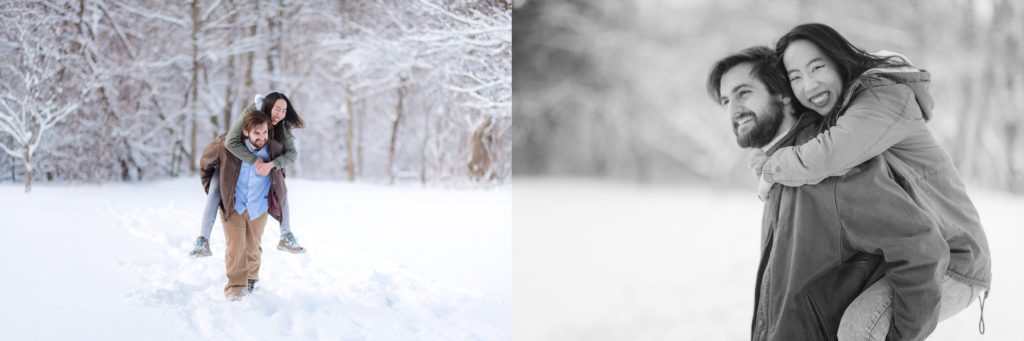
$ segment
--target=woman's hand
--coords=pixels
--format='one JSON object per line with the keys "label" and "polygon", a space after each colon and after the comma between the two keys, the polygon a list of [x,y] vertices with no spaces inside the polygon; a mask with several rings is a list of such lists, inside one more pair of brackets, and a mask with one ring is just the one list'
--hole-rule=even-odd
{"label": "woman's hand", "polygon": [[764,178],[759,176],[758,193],[758,198],[764,202],[768,197],[768,195],[772,187],[773,183],[767,182]]}
{"label": "woman's hand", "polygon": [[749,151],[747,162],[748,160],[748,165],[755,175],[759,177],[761,176],[763,166],[767,162],[768,158],[766,154],[762,149],[758,148],[754,148]]}
{"label": "woman's hand", "polygon": [[274,167],[274,164],[271,162],[264,162],[262,158],[257,158],[254,164],[256,168],[256,172],[261,176],[267,176]]}

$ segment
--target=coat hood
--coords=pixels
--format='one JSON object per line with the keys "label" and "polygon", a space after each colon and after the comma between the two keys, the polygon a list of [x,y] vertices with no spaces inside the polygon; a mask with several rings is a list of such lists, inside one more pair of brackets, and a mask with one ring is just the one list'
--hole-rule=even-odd
{"label": "coat hood", "polygon": [[[898,84],[904,84],[911,88],[925,120],[931,120],[934,104],[934,97],[929,93],[930,77],[930,73],[925,70],[912,67],[885,67],[869,69],[856,79],[847,94],[847,99],[853,98],[850,94],[867,89],[869,90],[874,87]],[[883,51],[875,54],[880,56],[893,55],[898,56],[909,63],[909,59],[901,55],[893,53],[887,53]]]}

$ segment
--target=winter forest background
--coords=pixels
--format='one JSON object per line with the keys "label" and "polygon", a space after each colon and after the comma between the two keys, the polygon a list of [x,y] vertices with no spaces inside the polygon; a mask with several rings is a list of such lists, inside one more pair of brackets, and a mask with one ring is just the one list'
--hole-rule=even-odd
{"label": "winter forest background", "polygon": [[683,1],[657,0],[639,1],[529,0],[516,2],[514,32],[514,170],[516,176],[578,176],[655,183],[708,182],[719,185],[737,184],[747,188],[754,182],[745,165],[744,151],[737,147],[724,111],[708,98],[704,86],[711,64],[719,58],[753,45],[769,45],[795,25],[811,21],[830,24],[854,44],[869,51],[888,50],[905,54],[916,64],[930,71],[937,112],[929,127],[951,155],[966,182],[993,189],[1024,194],[1024,3],[1008,0],[860,1],[763,0]]}
{"label": "winter forest background", "polygon": [[0,182],[18,182],[63,181],[72,182],[127,181],[192,175],[196,170],[198,154],[215,135],[225,131],[254,95],[278,91],[287,94],[307,126],[295,132],[301,157],[288,175],[311,178],[390,183],[401,181],[479,186],[507,183],[511,176],[511,5],[503,0],[471,1],[306,1],[284,0],[252,1],[229,0],[183,1],[58,0],[54,1],[4,1],[0,6],[0,54],[3,58],[0,80]]}

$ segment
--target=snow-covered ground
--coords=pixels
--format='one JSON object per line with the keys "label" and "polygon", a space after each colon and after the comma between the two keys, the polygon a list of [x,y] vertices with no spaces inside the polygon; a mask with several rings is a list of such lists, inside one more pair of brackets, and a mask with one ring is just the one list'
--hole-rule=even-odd
{"label": "snow-covered ground", "polygon": [[[759,255],[760,219],[763,207],[752,188],[749,192],[697,187],[638,186],[582,180],[516,179],[513,189],[513,338],[517,340],[749,340],[756,268]],[[994,286],[985,306],[986,335],[978,335],[979,306],[977,302],[960,314],[940,324],[929,340],[1020,340],[1024,332],[1020,309],[1024,304],[1024,231],[1019,214],[1024,207],[1024,197],[971,189],[970,194],[979,211],[993,252]]]}
{"label": "snow-covered ground", "polygon": [[191,259],[186,256],[197,233],[204,195],[197,179],[186,178],[133,184],[73,185],[36,185],[28,195],[19,184],[0,184],[0,208],[4,241],[0,251],[0,340],[114,340],[191,339],[498,340],[511,338],[511,203],[509,187],[492,190],[448,190],[401,186],[391,187],[289,179],[293,231],[310,252],[299,256],[276,251],[279,234],[277,221],[270,220],[264,234],[261,279],[257,292],[240,302],[225,302],[224,234],[219,219],[212,232],[212,257]]}

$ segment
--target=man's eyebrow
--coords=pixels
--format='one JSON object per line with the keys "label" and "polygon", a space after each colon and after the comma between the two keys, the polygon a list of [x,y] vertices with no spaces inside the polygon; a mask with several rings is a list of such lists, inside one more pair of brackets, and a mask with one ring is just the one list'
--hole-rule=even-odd
{"label": "man's eyebrow", "polygon": [[719,103],[721,103],[728,98],[726,94],[731,94],[736,92],[741,88],[746,87],[750,87],[750,85],[746,83],[742,83],[735,86],[727,93],[723,93],[721,94],[719,99]]}
{"label": "man's eyebrow", "polygon": [[738,91],[740,88],[745,87],[750,87],[750,85],[746,83],[742,83],[738,85],[737,85],[731,89],[730,93],[734,93]]}

